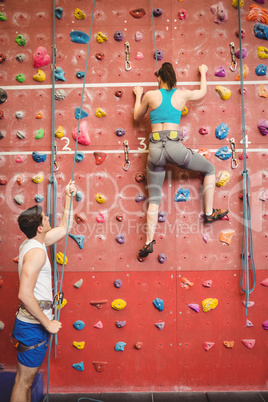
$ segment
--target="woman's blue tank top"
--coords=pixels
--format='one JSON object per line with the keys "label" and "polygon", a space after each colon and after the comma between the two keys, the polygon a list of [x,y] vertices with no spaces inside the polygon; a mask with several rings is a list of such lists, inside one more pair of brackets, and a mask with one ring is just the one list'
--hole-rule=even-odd
{"label": "woman's blue tank top", "polygon": [[171,100],[173,93],[177,90],[174,88],[170,90],[162,89],[161,87],[160,91],[162,95],[162,102],[160,106],[150,112],[150,116],[151,124],[162,123],[166,123],[164,122],[170,123],[179,124],[180,122],[182,112],[173,107],[171,103]]}

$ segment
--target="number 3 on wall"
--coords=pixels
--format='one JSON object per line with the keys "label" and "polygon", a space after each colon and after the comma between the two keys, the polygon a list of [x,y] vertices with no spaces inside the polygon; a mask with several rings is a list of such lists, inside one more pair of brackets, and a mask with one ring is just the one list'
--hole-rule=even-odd
{"label": "number 3 on wall", "polygon": [[145,150],[147,149],[147,145],[145,143],[146,138],[144,137],[138,137],[138,138],[140,141],[140,145],[144,147],[142,148],[138,147],[139,150]]}

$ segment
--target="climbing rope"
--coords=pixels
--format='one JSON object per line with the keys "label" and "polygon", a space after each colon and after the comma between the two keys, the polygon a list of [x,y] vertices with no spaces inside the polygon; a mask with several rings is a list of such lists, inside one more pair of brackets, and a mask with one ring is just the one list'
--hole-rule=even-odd
{"label": "climbing rope", "polygon": [[[256,273],[253,252],[252,227],[251,224],[251,214],[249,198],[249,179],[247,167],[246,152],[245,118],[244,95],[243,65],[242,52],[241,20],[241,13],[240,0],[238,2],[238,12],[239,34],[240,60],[240,72],[241,94],[242,125],[243,151],[243,162],[244,168],[242,173],[243,179],[243,227],[242,250],[242,259],[241,268],[240,285],[241,289],[245,294],[245,312],[247,317],[247,309],[249,305],[249,296],[254,290],[256,283]],[[250,289],[250,265],[251,267],[253,284]]]}
{"label": "climbing rope", "polygon": [[159,70],[158,65],[157,53],[156,42],[155,31],[154,18],[153,11],[152,0],[150,0],[151,10],[152,21],[153,33],[154,44],[155,52],[156,65],[157,71],[157,75]]}

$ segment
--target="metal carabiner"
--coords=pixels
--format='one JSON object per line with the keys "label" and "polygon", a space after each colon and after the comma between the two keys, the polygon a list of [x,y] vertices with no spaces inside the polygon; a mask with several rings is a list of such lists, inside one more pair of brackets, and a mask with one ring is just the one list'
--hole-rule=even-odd
{"label": "metal carabiner", "polygon": [[54,145],[54,172],[56,172],[59,168],[59,166],[56,161],[57,153],[57,147],[58,146]]}
{"label": "metal carabiner", "polygon": [[129,158],[129,149],[128,142],[126,139],[123,144],[124,146],[125,159],[125,163],[123,167],[123,170],[127,171],[129,168],[130,163]]}
{"label": "metal carabiner", "polygon": [[228,45],[230,46],[230,50],[232,62],[230,66],[230,70],[234,72],[235,70],[236,72],[237,64],[235,56],[235,49],[234,42],[232,42]]}
{"label": "metal carabiner", "polygon": [[129,57],[130,55],[130,47],[129,42],[125,42],[125,51],[126,55],[125,70],[128,71],[132,68]]}
{"label": "metal carabiner", "polygon": [[231,165],[232,169],[234,169],[238,167],[238,164],[236,158],[236,147],[234,138],[231,138],[230,141],[230,146],[232,153],[232,160]]}

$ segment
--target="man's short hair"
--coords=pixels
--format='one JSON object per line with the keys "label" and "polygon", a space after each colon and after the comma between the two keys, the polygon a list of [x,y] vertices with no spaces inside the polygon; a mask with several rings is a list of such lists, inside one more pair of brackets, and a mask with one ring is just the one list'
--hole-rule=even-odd
{"label": "man's short hair", "polygon": [[42,226],[42,218],[43,220],[42,213],[42,207],[38,205],[36,205],[32,207],[27,209],[26,211],[22,212],[18,218],[18,223],[21,230],[26,236],[30,239],[36,236],[38,226]]}

